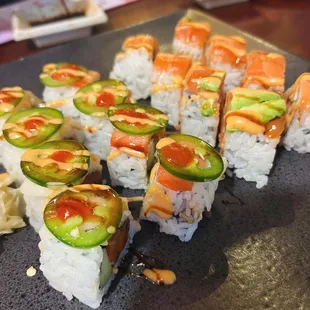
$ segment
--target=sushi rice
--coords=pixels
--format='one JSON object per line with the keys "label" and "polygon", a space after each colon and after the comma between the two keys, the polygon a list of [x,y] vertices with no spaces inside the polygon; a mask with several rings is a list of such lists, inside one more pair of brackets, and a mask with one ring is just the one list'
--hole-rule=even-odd
{"label": "sushi rice", "polygon": [[203,54],[204,48],[194,47],[179,40],[175,38],[174,37],[173,44],[173,49],[174,53],[179,54],[184,54],[189,55],[192,57],[193,61],[199,61],[203,58]]}

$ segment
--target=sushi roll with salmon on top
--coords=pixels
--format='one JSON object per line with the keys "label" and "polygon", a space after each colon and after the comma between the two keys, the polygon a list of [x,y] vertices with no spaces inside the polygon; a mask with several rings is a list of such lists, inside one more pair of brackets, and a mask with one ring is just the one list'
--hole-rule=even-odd
{"label": "sushi roll with salmon on top", "polygon": [[287,99],[287,106],[288,110],[286,118],[287,127],[288,127],[286,134],[283,140],[284,147],[288,150],[294,150],[300,153],[310,153],[310,73],[303,73],[296,81],[291,88],[286,91],[285,96]]}
{"label": "sushi roll with salmon on top", "polygon": [[102,167],[100,163],[100,158],[96,155],[91,154],[83,145],[78,142],[71,140],[56,140],[41,144],[38,146],[27,151],[22,155],[20,166],[26,178],[19,189],[24,196],[26,204],[26,214],[29,218],[29,222],[38,233],[43,224],[43,211],[48,201],[68,187],[73,185],[90,182],[95,183],[101,183],[101,179]]}
{"label": "sushi roll with salmon on top", "polygon": [[14,87],[7,87],[0,89],[0,137],[2,134],[2,127],[5,122],[12,114],[22,110],[28,109],[39,105],[40,99],[35,96],[32,92],[25,90],[18,86]]}
{"label": "sushi roll with salmon on top", "polygon": [[242,37],[238,36],[233,36],[213,35],[209,41],[206,49],[205,58],[206,63],[208,66],[226,71],[226,76],[225,80],[224,91],[226,92],[235,87],[239,87],[243,77],[244,72],[246,65],[246,41]]}
{"label": "sushi roll with salmon on top", "polygon": [[50,107],[59,109],[66,116],[74,119],[78,119],[80,113],[75,108],[73,104],[73,98],[75,93],[82,87],[99,79],[100,75],[98,72],[89,70],[83,66],[75,64],[62,62],[63,63],[53,63],[47,64],[43,67],[43,71],[40,75],[40,81],[45,87],[43,93],[43,98],[46,107]]}
{"label": "sushi roll with salmon on top", "polygon": [[155,59],[152,77],[151,104],[153,107],[162,111],[168,115],[168,123],[178,129],[180,126],[180,107],[183,88],[183,82],[187,72],[191,66],[192,60],[190,56],[182,55],[178,55],[159,53]]}
{"label": "sushi roll with salmon on top", "polygon": [[242,83],[241,84],[242,87],[256,89],[264,89],[280,93],[284,93],[285,76],[286,60],[282,55],[274,53],[270,53],[263,51],[253,51],[248,54],[247,61],[247,65]]}
{"label": "sushi roll with salmon on top", "polygon": [[167,116],[157,109],[139,104],[123,104],[110,108],[109,113],[109,119],[115,128],[112,134],[111,142],[111,151],[107,158],[107,164],[112,186],[121,186],[133,189],[146,189],[148,182],[148,170],[153,166],[154,158],[155,146],[157,142],[164,134],[168,119]]}
{"label": "sushi roll with salmon on top", "polygon": [[256,187],[260,188],[266,185],[268,181],[268,176],[273,164],[277,146],[285,127],[286,104],[281,95],[277,93],[269,91],[240,88],[236,88],[227,93],[225,106],[222,118],[220,138],[220,147],[222,152],[228,163],[228,167],[232,169],[238,178],[243,178],[247,181],[256,182]]}
{"label": "sushi roll with salmon on top", "polygon": [[123,44],[122,47],[123,52],[116,54],[113,68],[110,74],[110,78],[123,81],[130,90],[131,90],[133,98],[137,100],[141,99],[145,99],[150,96],[151,86],[151,77],[153,66],[153,61],[159,50],[159,46],[157,41],[153,36],[140,34],[140,35],[132,36],[126,39]]}
{"label": "sushi roll with salmon on top", "polygon": [[219,153],[205,141],[189,135],[176,134],[160,140],[157,144],[156,149],[159,162],[152,169],[150,180],[150,184],[145,195],[141,211],[140,218],[156,222],[159,224],[161,232],[177,236],[182,241],[186,242],[190,240],[196,230],[205,210],[210,211],[214,198],[215,192],[218,186],[218,182],[224,171],[225,167],[224,161]]}
{"label": "sushi roll with salmon on top", "polygon": [[90,184],[75,186],[58,195],[49,202],[44,211],[44,225],[39,232],[41,240],[39,244],[40,252],[40,268],[43,274],[53,288],[60,292],[70,301],[74,297],[86,305],[94,309],[100,306],[103,296],[107,294],[109,287],[117,272],[117,268],[123,258],[126,254],[136,232],[140,230],[140,224],[134,220],[128,208],[127,200],[120,197],[114,190],[107,186]]}
{"label": "sushi roll with salmon on top", "polygon": [[2,163],[9,174],[16,174],[17,178],[16,182],[19,185],[25,179],[20,168],[20,160],[21,156],[26,150],[39,145],[46,141],[62,139],[74,139],[83,142],[84,138],[84,134],[80,124],[70,118],[65,118],[61,112],[55,109],[49,108],[33,108],[20,111],[8,118],[2,128],[5,141],[2,146]]}
{"label": "sushi roll with salmon on top", "polygon": [[185,78],[184,85],[184,90],[181,105],[181,133],[195,136],[207,142],[213,146],[215,146],[216,142],[221,110],[224,98],[223,88],[225,76],[225,71],[220,70],[207,67],[196,63],[188,72]]}
{"label": "sushi roll with salmon on top", "polygon": [[209,37],[211,29],[209,23],[205,22],[191,20],[191,17],[186,16],[180,20],[176,26],[172,45],[173,53],[178,54],[183,54],[188,55],[192,57],[193,61],[202,61],[204,49],[206,42]]}
{"label": "sushi roll with salmon on top", "polygon": [[110,141],[113,129],[113,126],[108,118],[108,109],[112,106],[124,103],[129,96],[129,92],[124,83],[118,80],[101,80],[90,84],[80,89],[74,96],[74,104],[79,113],[79,119],[85,133],[84,145],[93,153],[100,155],[102,160],[106,160],[107,155],[110,153]]}

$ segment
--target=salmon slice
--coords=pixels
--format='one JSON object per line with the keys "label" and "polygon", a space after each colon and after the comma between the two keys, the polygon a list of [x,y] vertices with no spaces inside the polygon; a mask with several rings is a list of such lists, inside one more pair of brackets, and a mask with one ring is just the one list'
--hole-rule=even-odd
{"label": "salmon slice", "polygon": [[192,61],[191,57],[186,55],[176,55],[163,53],[159,53],[156,57],[154,63],[154,71],[159,72],[164,72],[173,76],[179,76],[183,79],[191,65]]}
{"label": "salmon slice", "polygon": [[245,87],[250,84],[255,83],[267,89],[272,86],[279,86],[284,88],[284,83],[286,62],[284,57],[282,55],[274,53],[270,53],[263,51],[252,51],[248,56],[248,62],[243,81],[242,86]]}
{"label": "salmon slice", "polygon": [[157,40],[153,36],[140,34],[142,35],[131,36],[127,38],[124,42],[122,46],[123,50],[130,49],[137,49],[144,48],[155,56],[159,50],[159,45]]}
{"label": "salmon slice", "polygon": [[234,67],[243,67],[246,63],[246,41],[242,37],[236,36],[229,36],[215,35],[211,37],[211,38],[208,44],[208,48],[206,50],[206,59],[208,64],[229,64]]}
{"label": "salmon slice", "polygon": [[310,111],[310,74],[308,73],[302,75],[302,78],[300,82],[300,105],[299,110],[301,116],[305,111]]}
{"label": "salmon slice", "polygon": [[175,39],[182,41],[183,43],[191,45],[202,49],[204,46],[210,34],[210,25],[206,22],[184,22],[182,21],[176,26],[175,31]]}
{"label": "salmon slice", "polygon": [[181,179],[173,175],[166,171],[163,167],[159,165],[156,176],[156,181],[162,185],[172,190],[177,191],[191,191],[193,187],[193,182],[191,181]]}
{"label": "salmon slice", "polygon": [[138,136],[129,135],[118,130],[114,129],[110,142],[111,146],[115,147],[116,148],[126,147],[137,151],[142,152],[146,155],[148,154],[148,149],[150,141],[152,137],[152,135],[148,135]]}

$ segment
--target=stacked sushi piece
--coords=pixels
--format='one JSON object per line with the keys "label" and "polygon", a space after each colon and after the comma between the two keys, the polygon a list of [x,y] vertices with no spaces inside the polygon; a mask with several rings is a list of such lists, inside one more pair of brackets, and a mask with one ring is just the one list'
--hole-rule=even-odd
{"label": "stacked sushi piece", "polygon": [[157,142],[164,134],[168,119],[166,115],[160,111],[154,108],[138,104],[123,104],[110,108],[109,113],[109,119],[115,128],[112,134],[111,141],[111,151],[107,158],[107,163],[112,186],[122,186],[133,189],[146,189],[148,182],[148,171],[153,166],[154,158],[155,146]]}
{"label": "stacked sushi piece", "polygon": [[29,218],[29,222],[38,233],[43,224],[43,211],[47,202],[59,193],[63,191],[69,186],[86,182],[101,183],[101,174],[102,168],[99,157],[90,153],[83,145],[76,141],[70,140],[57,140],[46,142],[25,152],[22,156],[20,166],[26,178],[22,184],[20,189],[26,203],[26,213]]}
{"label": "stacked sushi piece", "polygon": [[153,66],[153,61],[159,49],[157,40],[153,37],[149,35],[141,35],[131,36],[124,41],[122,48],[124,51],[116,55],[113,68],[110,74],[110,78],[114,79],[118,79],[124,82],[131,91],[134,99],[145,99],[150,96],[151,86],[151,78]]}
{"label": "stacked sushi piece", "polygon": [[284,147],[288,150],[294,150],[300,153],[310,153],[310,73],[305,73],[298,77],[298,78],[294,84],[287,91],[285,95],[287,99],[287,105],[288,111],[286,119],[288,129],[285,136],[283,141]]}
{"label": "stacked sushi piece", "polygon": [[73,96],[80,88],[99,79],[101,75],[97,72],[88,70],[85,66],[70,63],[62,62],[60,63],[51,63],[47,64],[43,67],[43,71],[40,75],[40,81],[45,87],[43,93],[43,98],[46,107],[56,108],[63,112],[65,116],[70,117],[74,119],[78,119],[79,115],[73,104]]}
{"label": "stacked sushi piece", "polygon": [[188,16],[184,16],[178,23],[176,27],[173,41],[172,46],[173,52],[176,54],[181,54],[188,55],[192,57],[193,61],[202,61],[203,59],[204,48],[211,31],[209,23],[200,21],[194,21]]}
{"label": "stacked sushi piece", "polygon": [[16,182],[20,185],[24,178],[20,168],[20,159],[25,150],[29,149],[47,141],[62,139],[74,139],[83,142],[84,138],[84,134],[80,124],[70,118],[65,118],[61,112],[55,109],[49,108],[32,108],[20,111],[14,114],[7,119],[3,126],[3,136],[5,140],[2,145],[2,163],[6,170],[11,174],[16,174],[17,178]]}
{"label": "stacked sushi piece", "polygon": [[241,84],[242,87],[256,89],[264,89],[274,91],[280,93],[284,92],[286,61],[282,55],[275,53],[270,53],[263,51],[253,51],[248,54],[247,59],[247,65],[242,83]]}
{"label": "stacked sushi piece", "polygon": [[215,146],[220,118],[220,114],[223,104],[224,99],[223,88],[225,76],[225,71],[211,68],[198,64],[192,67],[188,72],[185,78],[184,85],[184,90],[181,105],[180,121],[181,125],[181,133],[195,136],[207,142],[213,146]]}
{"label": "stacked sushi piece", "polygon": [[224,89],[225,93],[233,88],[239,87],[242,80],[247,61],[246,54],[246,41],[242,37],[238,36],[231,36],[215,35],[210,38],[207,46],[205,54],[205,61],[208,66],[219,69],[224,70],[226,74]]}
{"label": "stacked sushi piece", "polygon": [[190,56],[182,55],[176,55],[163,53],[159,53],[155,59],[152,77],[151,104],[152,106],[168,115],[168,124],[178,129],[180,128],[180,106],[183,88],[183,81],[187,72],[191,66],[192,60]]}
{"label": "stacked sushi piece", "polygon": [[79,113],[79,120],[85,132],[85,139],[84,143],[91,152],[99,155],[102,160],[106,160],[107,156],[110,152],[110,141],[113,129],[113,127],[108,118],[108,111],[110,107],[126,102],[129,98],[129,90],[124,84],[124,83],[118,80],[101,80],[87,85],[79,90],[74,97],[74,104]]}
{"label": "stacked sushi piece", "polygon": [[74,297],[78,298],[81,302],[93,308],[99,307],[103,296],[106,294],[120,262],[126,253],[135,233],[141,229],[139,223],[133,219],[127,205],[126,200],[122,199],[113,189],[104,185],[87,184],[73,187],[61,193],[48,203],[44,211],[44,225],[39,232],[41,240],[39,244],[40,252],[40,268],[52,287],[61,292],[70,300]]}
{"label": "stacked sushi piece", "polygon": [[224,171],[224,161],[218,152],[212,147],[204,141],[195,137],[188,135],[175,134],[167,138],[163,138],[158,142],[156,147],[159,163],[155,165],[152,171],[150,179],[150,185],[148,188],[144,199],[140,217],[158,223],[162,232],[178,236],[181,241],[190,241],[198,226],[199,221],[202,219],[204,211],[210,211],[218,184],[219,179]]}
{"label": "stacked sushi piece", "polygon": [[263,90],[236,88],[227,93],[225,105],[222,120],[220,138],[220,147],[223,154],[228,162],[228,167],[233,169],[238,178],[243,178],[247,181],[256,182],[257,188],[261,188],[268,183],[268,175],[272,167],[276,151],[276,147],[280,141],[281,136],[285,128],[286,101],[277,93]]}

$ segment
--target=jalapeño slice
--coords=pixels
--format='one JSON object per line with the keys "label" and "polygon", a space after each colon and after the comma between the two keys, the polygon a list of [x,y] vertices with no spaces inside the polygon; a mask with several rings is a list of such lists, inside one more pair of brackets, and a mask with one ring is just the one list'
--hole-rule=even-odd
{"label": "jalape\u00f1o slice", "polygon": [[16,113],[9,117],[3,126],[3,135],[8,142],[16,147],[21,148],[30,148],[40,144],[46,141],[58,131],[61,127],[63,123],[64,119],[63,114],[59,111],[55,109],[51,108],[33,108],[21,111]]}
{"label": "jalape\u00f1o slice", "polygon": [[83,145],[76,141],[70,140],[56,140],[43,143],[35,148],[30,149],[23,154],[21,160],[21,168],[24,175],[33,182],[41,186],[47,187],[50,185],[73,185],[80,181],[87,174],[90,162],[90,152]]}
{"label": "jalape\u00f1o slice", "polygon": [[102,80],[91,83],[82,88],[75,94],[74,99],[74,104],[77,109],[84,114],[91,115],[95,117],[107,117],[108,109],[112,106],[124,103],[124,102],[129,95],[128,89],[123,82],[117,80],[110,79],[106,80]]}
{"label": "jalape\u00f1o slice", "polygon": [[205,182],[217,179],[222,173],[224,169],[224,164],[221,155],[210,145],[206,142],[196,137],[188,135],[178,134],[169,136],[169,138],[164,138],[159,141],[156,147],[159,161],[163,168],[173,175],[182,179],[197,182]]}
{"label": "jalape\u00f1o slice", "polygon": [[50,87],[56,87],[69,86],[75,83],[84,78],[88,70],[84,67],[80,65],[69,63],[62,62],[60,63],[54,63],[48,64],[43,67],[43,73],[40,74],[40,80],[43,85]]}
{"label": "jalape\u00f1o slice", "polygon": [[139,104],[122,104],[117,106],[110,108],[108,114],[110,120],[114,127],[121,131],[131,135],[146,135],[154,133],[161,130],[166,127],[168,121],[168,117],[164,113],[159,110],[152,107]]}
{"label": "jalape\u00f1o slice", "polygon": [[103,185],[93,185],[82,185],[76,186],[59,194],[48,203],[44,211],[44,221],[46,226],[55,237],[64,243],[76,248],[89,248],[97,246],[107,241],[115,232],[118,228],[122,216],[123,210],[122,200],[114,190],[107,186]]}
{"label": "jalape\u00f1o slice", "polygon": [[23,89],[20,87],[8,87],[0,89],[0,117],[2,117],[7,114],[13,112],[14,110],[22,100],[25,94]]}

